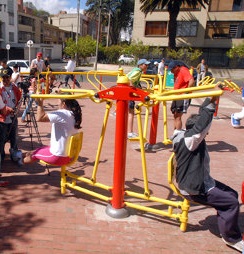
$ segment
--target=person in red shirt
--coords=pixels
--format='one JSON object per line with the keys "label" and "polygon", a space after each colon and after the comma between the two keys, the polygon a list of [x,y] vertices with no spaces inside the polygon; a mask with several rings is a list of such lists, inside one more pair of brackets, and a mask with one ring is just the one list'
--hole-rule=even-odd
{"label": "person in red shirt", "polygon": [[[173,60],[169,63],[168,67],[168,71],[171,71],[174,75],[174,89],[181,89],[191,87],[195,84],[193,76],[190,73],[189,69],[185,66],[184,67],[183,63],[175,60]],[[187,110],[190,104],[190,99],[185,99],[187,100],[180,100],[172,101],[171,108],[171,112],[173,113],[174,119],[174,129],[181,130],[182,128],[182,115],[187,112]]]}

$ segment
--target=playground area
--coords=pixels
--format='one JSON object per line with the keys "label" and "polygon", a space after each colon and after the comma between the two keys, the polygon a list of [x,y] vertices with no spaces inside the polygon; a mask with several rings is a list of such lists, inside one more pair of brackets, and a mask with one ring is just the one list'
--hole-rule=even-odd
{"label": "playground area", "polygon": [[[169,188],[167,163],[172,153],[171,144],[166,142],[173,131],[173,118],[169,109],[170,104],[163,109],[161,103],[159,109],[156,142],[162,144],[159,150],[145,150],[143,154],[140,142],[146,138],[148,143],[150,131],[150,123],[146,134],[145,127],[141,130],[138,120],[142,120],[143,126],[146,119],[151,119],[153,113],[142,106],[139,119],[135,116],[134,130],[143,138],[126,141],[124,157],[125,163],[124,189],[130,198],[126,197],[128,217],[120,218],[114,218],[106,213],[111,195],[109,187],[114,185],[115,156],[116,118],[118,114],[114,103],[108,112],[106,101],[99,103],[85,96],[77,99],[82,107],[83,116],[82,128],[83,136],[82,148],[78,159],[68,170],[74,174],[86,179],[91,179],[100,184],[88,187],[88,191],[83,192],[78,189],[67,188],[65,194],[61,194],[60,187],[60,167],[49,167],[49,173],[44,166],[38,163],[20,167],[13,163],[7,155],[4,163],[2,175],[4,179],[10,181],[10,185],[1,189],[0,253],[32,254],[45,253],[109,253],[113,254],[144,253],[156,254],[161,253],[197,253],[238,253],[221,242],[218,231],[215,210],[191,203],[188,218],[188,224],[185,232],[180,231],[180,224],[178,220],[150,212],[150,209],[136,209],[141,206],[163,211],[168,209],[165,204],[148,199],[138,199],[137,197],[149,192],[151,196],[174,201],[181,199]],[[242,137],[243,127],[235,129],[231,126],[230,119],[231,113],[241,111],[241,95],[235,92],[224,91],[219,103],[218,113],[213,122],[207,141],[211,159],[211,171],[213,177],[229,185],[241,194],[242,174],[242,156],[244,151]],[[36,130],[19,121],[19,148],[24,152],[40,146]],[[48,144],[50,136],[50,123],[38,123],[38,130],[42,144]],[[189,114],[198,112],[198,108],[204,98],[194,98],[186,116],[182,117],[184,122]],[[57,99],[49,98],[44,101],[45,111],[51,111],[57,109]],[[241,205],[240,223],[241,229],[244,230],[244,211]],[[167,137],[165,137],[164,109],[167,114]],[[89,83],[82,83],[82,89],[92,89]],[[117,84],[111,82],[104,85],[108,88]],[[94,81],[100,88],[99,79]],[[147,179],[145,185],[145,162]],[[84,188],[84,182],[78,185]],[[88,195],[94,191],[97,195]],[[101,137],[103,143],[100,147]]]}

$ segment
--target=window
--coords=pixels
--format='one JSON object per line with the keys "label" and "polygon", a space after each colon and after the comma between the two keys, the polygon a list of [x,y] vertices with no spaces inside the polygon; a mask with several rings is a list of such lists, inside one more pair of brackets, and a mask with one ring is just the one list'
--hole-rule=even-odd
{"label": "window", "polygon": [[19,19],[18,23],[23,25],[32,26],[33,26],[34,20],[28,17],[23,16],[19,15],[18,16],[18,21]]}
{"label": "window", "polygon": [[167,34],[167,22],[165,21],[147,21],[146,24],[145,32],[145,36],[166,36]]}
{"label": "window", "polygon": [[178,21],[177,24],[177,31],[176,36],[187,37],[193,37],[197,35],[197,33],[198,21]]}
{"label": "window", "polygon": [[6,5],[4,4],[0,4],[0,12],[6,12]]}
{"label": "window", "polygon": [[9,14],[9,25],[14,25],[14,15],[13,14]]}
{"label": "window", "polygon": [[31,33],[27,32],[20,31],[18,34],[19,42],[25,42],[31,39],[33,40],[32,37]]}
{"label": "window", "polygon": [[181,11],[189,11],[200,10],[200,6],[201,7],[199,3],[197,4],[195,8],[194,7],[190,7],[187,3],[182,3],[181,7],[180,8]]}
{"label": "window", "polygon": [[235,11],[243,11],[244,9],[244,1],[242,0],[234,0],[233,3],[233,5],[232,10]]}
{"label": "window", "polygon": [[12,13],[13,15],[14,11],[14,1],[12,0],[8,0],[8,13]]}
{"label": "window", "polygon": [[238,29],[238,25],[230,25],[229,34],[231,38],[236,38],[237,36]]}
{"label": "window", "polygon": [[[181,11],[199,11],[201,8],[201,6],[198,2],[195,8],[194,7],[190,7],[187,3],[182,3],[181,7],[180,8]],[[161,5],[158,5],[155,9],[155,11],[167,11],[168,8],[166,4],[163,9],[159,6]]]}
{"label": "window", "polygon": [[9,32],[9,42],[14,42],[14,33],[13,32]]}
{"label": "window", "polygon": [[215,39],[230,38],[243,38],[243,32],[244,22],[242,22],[238,24],[235,23],[237,22],[207,22],[207,24],[205,38],[211,39],[211,38]]}

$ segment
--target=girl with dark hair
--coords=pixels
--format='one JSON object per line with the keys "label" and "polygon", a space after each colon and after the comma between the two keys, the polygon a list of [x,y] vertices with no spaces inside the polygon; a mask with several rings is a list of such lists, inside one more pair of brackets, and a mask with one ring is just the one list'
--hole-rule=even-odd
{"label": "girl with dark hair", "polygon": [[36,121],[41,122],[50,122],[52,125],[51,130],[51,134],[50,145],[39,148],[32,152],[28,152],[23,160],[24,163],[31,163],[38,160],[42,160],[50,164],[60,166],[69,163],[71,159],[67,156],[68,152],[68,146],[70,138],[72,135],[76,134],[81,127],[82,117],[82,112],[81,108],[79,104],[76,100],[72,99],[59,99],[59,109],[55,111],[46,113],[43,107],[43,101],[41,98],[38,102]]}

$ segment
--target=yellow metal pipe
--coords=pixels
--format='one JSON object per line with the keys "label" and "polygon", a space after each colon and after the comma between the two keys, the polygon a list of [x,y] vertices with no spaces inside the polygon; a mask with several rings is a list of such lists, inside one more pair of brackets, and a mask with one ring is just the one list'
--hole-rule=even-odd
{"label": "yellow metal pipe", "polygon": [[145,106],[145,111],[146,109],[144,122],[143,135],[144,139],[146,139],[147,135],[148,124],[149,118],[149,112],[150,114],[149,110],[149,106]]}
{"label": "yellow metal pipe", "polygon": [[68,187],[76,190],[86,194],[97,198],[103,200],[107,202],[111,201],[111,197],[108,197],[104,195],[96,193],[96,192],[88,190],[88,189],[83,188],[79,186],[68,183],[66,183],[66,187],[67,185]]}
{"label": "yellow metal pipe", "polygon": [[125,193],[127,196],[134,197],[136,198],[145,200],[150,201],[156,202],[172,206],[176,207],[180,207],[179,204],[183,205],[181,201],[173,201],[165,199],[154,197],[156,196],[152,196],[138,193],[131,191],[126,190]]}
{"label": "yellow metal pipe", "polygon": [[95,80],[105,89],[106,89],[108,88],[104,85],[103,84],[97,77],[97,72],[94,76]]}
{"label": "yellow metal pipe", "polygon": [[110,186],[105,185],[94,181],[93,179],[89,179],[81,176],[76,175],[66,170],[65,173],[67,176],[78,181],[80,181],[90,185],[93,186],[109,191],[113,188]]}
{"label": "yellow metal pipe", "polygon": [[178,89],[174,90],[174,89],[169,90],[165,90],[160,94],[165,96],[168,95],[175,94],[188,93],[197,91],[206,90],[212,89],[215,88],[216,85],[208,85],[210,86],[205,86],[191,87],[182,89]]}
{"label": "yellow metal pipe", "polygon": [[66,183],[67,181],[65,171],[66,173],[66,166],[61,166],[61,179],[60,183],[61,187],[61,194],[65,194],[66,192]]}
{"label": "yellow metal pipe", "polygon": [[164,68],[163,84],[162,88],[160,90],[161,92],[166,89],[166,82],[168,73],[167,68]]}
{"label": "yellow metal pipe", "polygon": [[172,142],[168,137],[168,128],[167,123],[168,125],[167,118],[167,102],[165,101],[163,101],[163,129],[164,131],[163,144],[167,145],[172,143]]}
{"label": "yellow metal pipe", "polygon": [[136,107],[136,112],[138,123],[138,128],[139,134],[140,140],[139,138],[140,144],[141,153],[142,167],[144,183],[144,189],[146,193],[149,193],[148,182],[147,170],[146,161],[145,151],[144,144],[144,140],[142,127],[141,112],[141,107]]}
{"label": "yellow metal pipe", "polygon": [[[160,95],[156,96],[153,95],[153,99],[160,101],[165,101],[180,100],[196,98],[210,97],[215,96],[221,96],[223,93],[223,91],[221,90],[217,91],[214,91],[198,93],[183,94],[175,95],[164,96]],[[150,97],[151,99],[151,94]]]}
{"label": "yellow metal pipe", "polygon": [[[66,94],[32,94],[31,97],[34,98],[51,99],[59,99],[57,98],[63,99],[67,99],[67,98],[71,99],[88,98],[94,95],[94,91],[90,90],[85,90],[85,88],[82,92],[81,88],[79,92],[80,93],[68,95]],[[62,91],[76,92],[75,91],[76,89],[62,89]]]}
{"label": "yellow metal pipe", "polygon": [[93,88],[94,86],[96,90],[99,91],[100,90],[99,87],[98,87],[93,83],[89,77],[89,74],[92,74],[92,71],[91,71],[87,73],[87,79],[92,86],[93,84]]}
{"label": "yellow metal pipe", "polygon": [[153,208],[140,205],[131,203],[129,202],[124,202],[124,204],[125,204],[127,208],[128,207],[135,209],[144,211],[155,214],[163,216],[172,218],[180,220],[181,218],[181,214],[177,213],[179,214],[171,214],[162,210],[157,209]]}
{"label": "yellow metal pipe", "polygon": [[96,180],[96,176],[98,168],[101,152],[104,139],[107,125],[109,113],[112,106],[112,103],[107,103],[103,122],[100,138],[99,140],[97,152],[94,166],[92,174],[92,178],[95,182]]}

